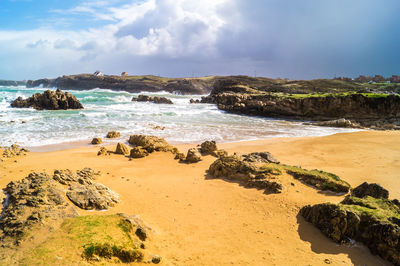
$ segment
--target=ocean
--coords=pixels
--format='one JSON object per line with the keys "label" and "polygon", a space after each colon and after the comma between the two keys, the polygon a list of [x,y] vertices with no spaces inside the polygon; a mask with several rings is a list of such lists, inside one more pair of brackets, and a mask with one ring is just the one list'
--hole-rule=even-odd
{"label": "ocean", "polygon": [[[164,92],[154,93],[132,93],[99,89],[80,91],[70,91],[84,106],[84,110],[39,111],[25,108],[19,109],[10,107],[10,102],[19,96],[26,98],[37,92],[44,92],[44,88],[0,87],[0,146],[8,146],[15,143],[28,148],[32,148],[69,142],[89,143],[93,137],[104,137],[108,131],[115,130],[121,132],[121,138],[105,141],[110,144],[119,141],[126,141],[130,135],[135,134],[157,135],[172,143],[197,143],[207,140],[214,140],[218,142],[228,142],[283,137],[322,136],[343,132],[352,132],[357,130],[313,126],[305,125],[301,122],[282,120],[260,117],[252,117],[234,114],[230,114],[220,110],[213,104],[189,104],[190,98],[199,99],[201,95],[193,96],[176,95]],[[140,94],[167,97],[173,101],[174,105],[147,103],[149,102],[132,102],[131,98]]]}

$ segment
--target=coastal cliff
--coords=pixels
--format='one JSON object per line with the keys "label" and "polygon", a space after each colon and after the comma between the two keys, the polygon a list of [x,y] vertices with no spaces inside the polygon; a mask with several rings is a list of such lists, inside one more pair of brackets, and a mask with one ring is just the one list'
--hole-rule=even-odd
{"label": "coastal cliff", "polygon": [[[391,94],[363,93],[350,92],[342,93],[323,93],[321,92],[297,94],[265,92],[238,82],[230,81],[216,82],[210,95],[202,98],[201,103],[212,103],[217,104],[218,108],[228,112],[269,117],[284,118],[302,120],[325,121],[344,118],[354,122],[354,127],[373,127],[387,129],[399,129],[400,107],[400,96]],[[346,126],[352,127],[351,123]]]}

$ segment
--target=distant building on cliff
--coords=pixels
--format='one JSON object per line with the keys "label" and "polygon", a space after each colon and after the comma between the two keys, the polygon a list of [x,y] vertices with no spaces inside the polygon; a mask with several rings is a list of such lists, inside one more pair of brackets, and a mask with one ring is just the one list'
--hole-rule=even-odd
{"label": "distant building on cliff", "polygon": [[93,76],[99,77],[103,77],[104,75],[101,71],[97,70],[98,71],[94,72]]}
{"label": "distant building on cliff", "polygon": [[122,72],[121,75],[122,77],[126,77],[129,76],[127,72]]}

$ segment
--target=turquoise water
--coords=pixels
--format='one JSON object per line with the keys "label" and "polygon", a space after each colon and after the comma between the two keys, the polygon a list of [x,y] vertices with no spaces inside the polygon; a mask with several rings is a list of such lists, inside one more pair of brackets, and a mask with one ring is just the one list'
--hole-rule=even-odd
{"label": "turquoise water", "polygon": [[[200,96],[184,96],[165,93],[139,93],[141,94],[165,96],[173,101],[174,105],[157,104],[141,102],[132,102],[131,98],[140,94],[97,89],[82,91],[69,91],[79,99],[84,106],[84,110],[48,111],[39,111],[32,109],[19,109],[10,107],[10,102],[19,96],[26,98],[37,92],[43,92],[45,89],[38,88],[28,89],[24,87],[0,87],[0,146],[6,146],[17,143],[26,147],[32,147],[78,141],[90,141],[94,136],[104,137],[107,132],[112,130],[121,131],[121,139],[110,140],[110,142],[125,140],[132,134],[147,134],[161,136],[173,143],[185,143],[200,142],[206,140],[214,140],[221,142],[261,139],[275,137],[319,136],[328,135],[340,132],[350,132],[355,130],[320,127],[305,125],[300,122],[295,122],[256,117],[251,117],[226,113],[217,109],[215,105],[207,104],[189,104],[189,98],[200,98]],[[164,130],[155,129],[156,126],[165,127]]]}

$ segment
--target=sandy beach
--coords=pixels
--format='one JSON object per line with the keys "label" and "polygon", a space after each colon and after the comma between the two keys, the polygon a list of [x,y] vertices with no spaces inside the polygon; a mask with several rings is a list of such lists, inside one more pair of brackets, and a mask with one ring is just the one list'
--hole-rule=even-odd
{"label": "sandy beach", "polygon": [[[3,162],[0,184],[4,188],[10,181],[21,179],[33,171],[52,173],[54,169],[66,169],[77,170],[87,166],[102,172],[99,181],[119,194],[122,200],[120,204],[106,212],[80,211],[81,215],[118,213],[137,214],[152,229],[154,234],[151,248],[163,257],[163,264],[168,265],[320,265],[327,263],[334,265],[389,265],[385,261],[371,254],[369,250],[361,245],[349,246],[340,246],[329,239],[313,226],[302,219],[297,213],[303,205],[327,202],[340,202],[344,196],[322,193],[295,180],[289,176],[284,176],[282,182],[284,186],[283,193],[268,195],[259,190],[246,188],[237,183],[207,177],[206,171],[215,158],[207,155],[202,162],[194,164],[182,164],[177,162],[170,153],[157,152],[145,158],[131,160],[121,155],[97,156],[98,146],[50,152],[32,152],[27,155]],[[392,198],[400,198],[400,181],[398,175],[400,171],[400,133],[391,131],[366,131],[364,132],[335,134],[327,137],[285,138],[220,144],[219,148],[225,149],[230,153],[236,152],[243,153],[258,151],[269,151],[283,163],[333,172],[355,187],[365,181],[379,183],[390,191]],[[196,145],[177,145],[183,151]]]}

